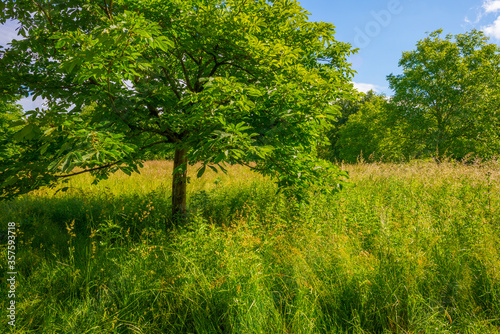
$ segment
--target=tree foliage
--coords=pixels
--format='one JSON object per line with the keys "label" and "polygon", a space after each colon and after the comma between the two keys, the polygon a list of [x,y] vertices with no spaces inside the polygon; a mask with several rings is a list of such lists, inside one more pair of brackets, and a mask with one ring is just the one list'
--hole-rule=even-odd
{"label": "tree foliage", "polygon": [[409,144],[404,135],[404,128],[396,121],[394,113],[394,108],[389,99],[383,95],[379,95],[370,90],[367,94],[361,93],[361,98],[355,102],[347,102],[341,101],[342,109],[342,116],[334,124],[334,128],[328,132],[331,145],[330,152],[330,159],[352,163],[357,162],[360,158],[372,160],[395,161],[401,161],[407,158],[406,154],[409,152]]}
{"label": "tree foliage", "polygon": [[12,158],[21,148],[16,143],[14,139],[15,134],[21,129],[16,124],[23,124],[22,115],[22,110],[21,106],[12,102],[5,98],[6,99],[0,99],[0,159],[5,161]]}
{"label": "tree foliage", "polygon": [[399,158],[401,151],[399,146],[392,147],[402,142],[395,140],[397,136],[395,124],[391,124],[390,105],[384,95],[377,95],[372,93],[366,95],[362,102],[359,104],[358,111],[350,116],[348,120],[338,131],[338,140],[335,145],[338,152],[338,159],[347,162],[354,163],[361,157],[365,159],[369,158],[379,160],[395,160]]}
{"label": "tree foliage", "polygon": [[[345,140],[357,142],[359,138],[355,138],[347,139],[343,133],[345,133],[344,129],[349,120],[355,117],[359,117],[360,110],[363,109],[366,103],[370,103],[376,101],[380,97],[372,90],[366,93],[359,92],[355,95],[355,99],[351,98],[347,99],[340,99],[334,103],[340,108],[340,115],[335,119],[331,121],[331,127],[326,134],[328,141],[328,146],[320,147],[320,153],[322,157],[329,160],[336,161],[341,160],[356,161],[356,157],[359,156],[361,151],[366,151],[366,147],[351,147]],[[346,159],[346,154],[354,156],[354,159]],[[357,131],[347,131],[358,137]]]}
{"label": "tree foliage", "polygon": [[417,43],[416,51],[404,52],[399,64],[404,72],[400,75],[388,75],[390,86],[395,92],[393,102],[397,106],[399,121],[407,125],[406,132],[409,138],[415,145],[424,148],[416,154],[440,158],[447,156],[460,159],[470,153],[485,158],[500,154],[500,48],[494,44],[488,44],[488,40],[482,32],[474,30],[465,34],[441,36],[443,30],[438,30]]}
{"label": "tree foliage", "polygon": [[275,178],[282,190],[297,194],[317,182],[332,189],[332,180],[343,174],[336,168],[316,158],[315,148],[322,139],[321,134],[329,125],[327,120],[337,116],[337,109],[328,102],[350,96],[352,71],[346,58],[352,53],[350,44],[335,41],[333,24],[309,21],[307,14],[296,1],[198,0],[96,1],[82,0],[31,2],[10,0],[1,2],[0,21],[15,19],[20,22],[19,33],[24,39],[15,40],[1,53],[0,84],[2,89],[13,94],[40,96],[47,100],[47,109],[28,112],[26,124],[16,137],[29,147],[11,163],[2,165],[1,196],[7,198],[75,174],[77,166],[99,178],[119,169],[127,173],[136,172],[149,151],[159,148],[175,152],[177,164],[174,174],[173,211],[185,212],[185,188],[187,163],[203,162],[198,177],[208,168],[224,170],[224,162],[244,164]]}

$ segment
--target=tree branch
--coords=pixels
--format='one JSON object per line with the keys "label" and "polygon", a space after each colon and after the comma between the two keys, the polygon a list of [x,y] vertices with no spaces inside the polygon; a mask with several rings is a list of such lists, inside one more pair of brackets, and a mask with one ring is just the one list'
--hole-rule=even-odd
{"label": "tree branch", "polygon": [[193,86],[191,84],[188,73],[183,60],[181,55],[181,57],[178,57],[179,61],[180,61],[182,70],[184,74],[186,84],[189,90],[193,91]]}
{"label": "tree branch", "polygon": [[37,1],[33,0],[33,3],[42,11],[44,15],[48,20],[51,27],[53,27],[53,24],[51,16],[47,13],[44,9]]}
{"label": "tree branch", "polygon": [[111,0],[109,6],[106,0],[104,0],[104,5],[102,5],[98,4],[98,5],[106,14],[111,21],[112,17],[112,10],[111,8],[113,4],[113,0]]}
{"label": "tree branch", "polygon": [[[177,88],[170,74],[165,67],[161,66],[159,66],[164,74],[166,79],[169,84],[171,89],[176,96],[179,101],[180,99],[181,101],[182,97]],[[155,53],[158,58],[160,58],[160,57],[157,51],[155,49],[154,51]]]}
{"label": "tree branch", "polygon": [[159,144],[166,144],[171,142],[167,140],[160,140],[162,141],[158,141],[144,146],[140,148],[139,149],[139,150],[143,150]]}
{"label": "tree branch", "polygon": [[[112,163],[109,163],[105,165],[84,170],[68,174],[62,175],[57,175],[54,177],[59,178],[65,178],[74,176],[95,171],[104,169],[109,168],[118,164],[123,160],[119,160]],[[159,141],[152,143],[148,144],[139,148],[139,150],[143,150],[159,144],[165,143],[169,143],[169,141],[167,140],[161,140],[163,141]]]}
{"label": "tree branch", "polygon": [[57,175],[54,177],[59,178],[65,178],[75,176],[81,174],[99,170],[105,169],[113,166],[121,162],[121,160],[118,160],[118,161],[101,166],[89,169],[87,169],[77,172],[69,174],[63,175]]}

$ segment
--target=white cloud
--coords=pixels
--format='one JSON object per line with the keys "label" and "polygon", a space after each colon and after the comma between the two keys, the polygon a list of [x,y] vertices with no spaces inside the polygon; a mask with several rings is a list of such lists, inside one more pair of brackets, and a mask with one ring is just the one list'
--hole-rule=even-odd
{"label": "white cloud", "polygon": [[483,7],[486,13],[494,13],[500,11],[500,0],[488,0],[483,3]]}
{"label": "white cloud", "polygon": [[12,21],[8,21],[4,24],[0,25],[0,45],[6,47],[8,43],[12,41],[13,39],[17,39],[19,40],[23,38],[22,36],[17,36],[17,31],[15,30],[19,27],[19,23],[18,21],[10,20]]}
{"label": "white cloud", "polygon": [[498,17],[493,23],[487,26],[483,27],[482,28],[482,29],[486,35],[494,38],[498,40],[500,40],[500,17]]}
{"label": "white cloud", "polygon": [[476,14],[476,18],[474,19],[470,19],[469,16],[466,16],[464,19],[464,23],[465,21],[466,26],[462,26],[465,27],[471,26],[473,27],[481,21],[483,17],[483,12],[480,12]]}
{"label": "white cloud", "polygon": [[40,109],[44,106],[45,100],[40,97],[37,97],[34,102],[31,97],[27,97],[15,102],[22,106],[24,111],[34,110],[36,108],[40,108]]}
{"label": "white cloud", "polygon": [[367,93],[368,91],[372,90],[376,92],[379,92],[383,90],[383,87],[380,87],[380,86],[368,83],[361,83],[353,82],[353,84],[354,88],[361,92]]}
{"label": "white cloud", "polygon": [[[472,26],[474,28],[480,21],[483,24],[480,28],[486,35],[492,38],[500,41],[500,0],[483,0],[480,9],[478,9],[477,18],[474,22],[467,17],[465,19],[465,23]],[[489,21],[492,17],[487,14],[493,14],[493,21]],[[488,19],[489,23],[484,21],[488,16],[490,19]]]}

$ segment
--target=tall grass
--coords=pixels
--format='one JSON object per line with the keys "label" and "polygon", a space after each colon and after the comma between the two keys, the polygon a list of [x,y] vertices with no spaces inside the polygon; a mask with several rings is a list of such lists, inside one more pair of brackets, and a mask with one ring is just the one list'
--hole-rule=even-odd
{"label": "tall grass", "polygon": [[[18,272],[16,333],[500,333],[500,165],[463,165],[450,163],[362,164],[342,166],[350,172],[353,186],[334,196],[318,196],[307,205],[288,200],[279,195],[271,182],[241,167],[233,166],[227,176],[209,172],[201,179],[192,179],[189,188],[190,224],[168,227],[171,163],[154,161],[146,164],[140,175],[127,176],[118,174],[95,186],[86,175],[72,180],[66,193],[46,188],[0,206],[4,232],[8,221],[18,222]],[[6,246],[2,241],[0,276],[6,277]],[[0,331],[10,331],[6,316],[0,316]],[[0,296],[1,310],[7,310],[6,292]]]}

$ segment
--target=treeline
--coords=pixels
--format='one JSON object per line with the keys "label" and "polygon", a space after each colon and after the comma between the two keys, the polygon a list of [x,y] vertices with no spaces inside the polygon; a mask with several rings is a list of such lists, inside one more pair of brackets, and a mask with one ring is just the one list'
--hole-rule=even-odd
{"label": "treeline", "polygon": [[495,44],[488,43],[488,39],[482,32],[474,30],[466,34],[441,36],[443,30],[438,30],[417,43],[416,51],[404,52],[399,64],[402,69],[402,75],[388,75],[389,86],[395,92],[393,97],[378,95],[372,91],[362,95],[356,101],[344,100],[335,102],[343,114],[332,124],[333,128],[327,133],[331,146],[320,150],[322,156],[330,160],[356,162],[361,156],[366,160],[391,161],[404,161],[416,158],[450,158],[460,160],[471,158],[491,159],[500,156],[500,48]]}
{"label": "treeline", "polygon": [[[318,150],[320,157],[328,160],[354,163],[361,158],[368,161],[400,162],[416,159],[434,158],[440,160],[446,158],[461,160],[468,159],[492,159],[500,157],[500,47],[490,42],[483,32],[475,30],[464,34],[442,36],[442,30],[438,30],[417,43],[415,50],[403,53],[399,64],[402,74],[388,76],[389,87],[395,92],[391,98],[371,91],[336,101],[336,105],[341,113],[335,121],[331,121],[331,127],[324,135],[328,137],[330,146],[323,146]],[[26,135],[27,129],[16,125],[21,122],[24,114],[20,105],[0,101],[0,155],[8,160],[23,147],[22,141],[17,139]],[[172,148],[167,143],[149,149],[143,159],[173,159]],[[81,116],[92,115],[91,105]]]}

